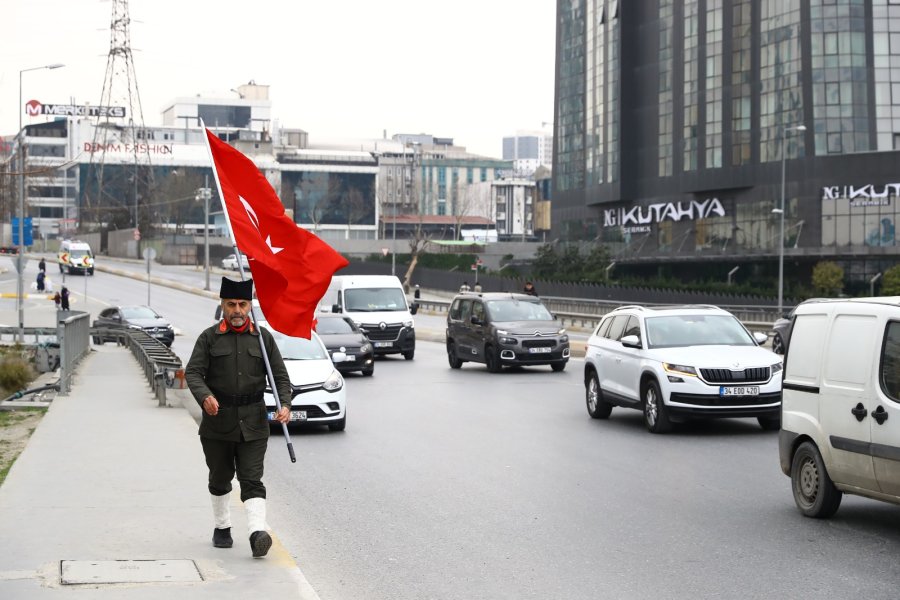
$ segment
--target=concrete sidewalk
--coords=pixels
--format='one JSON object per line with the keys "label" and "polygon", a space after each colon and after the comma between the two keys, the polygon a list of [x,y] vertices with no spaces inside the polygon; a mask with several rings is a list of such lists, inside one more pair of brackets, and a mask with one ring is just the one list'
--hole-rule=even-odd
{"label": "concrete sidewalk", "polygon": [[122,346],[96,346],[78,367],[71,395],[56,397],[0,489],[0,599],[25,600],[62,597],[131,599],[276,598],[318,599],[298,567],[273,533],[274,545],[265,559],[252,559],[247,537],[246,518],[237,493],[232,493],[233,549],[216,549],[211,545],[212,515],[206,484],[207,473],[194,419],[178,402],[187,393],[169,391],[170,408],[160,408],[132,354]]}

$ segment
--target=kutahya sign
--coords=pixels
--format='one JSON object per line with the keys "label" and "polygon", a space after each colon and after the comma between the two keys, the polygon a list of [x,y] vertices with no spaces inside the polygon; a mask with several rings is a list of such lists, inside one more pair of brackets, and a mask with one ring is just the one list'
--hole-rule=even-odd
{"label": "kutahya sign", "polygon": [[693,200],[685,202],[656,203],[643,206],[621,207],[603,210],[604,227],[622,227],[624,232],[631,233],[646,233],[651,231],[651,225],[667,220],[673,221],[690,220],[725,216],[725,209],[717,197],[704,200]]}

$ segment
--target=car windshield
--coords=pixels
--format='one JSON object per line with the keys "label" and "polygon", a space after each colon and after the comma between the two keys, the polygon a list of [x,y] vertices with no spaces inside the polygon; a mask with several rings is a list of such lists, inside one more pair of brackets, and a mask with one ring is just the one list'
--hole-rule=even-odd
{"label": "car windshield", "polygon": [[660,348],[705,345],[724,345],[753,346],[757,344],[735,317],[730,315],[672,315],[670,316],[650,317],[645,320],[648,348]]}
{"label": "car windshield", "polygon": [[318,360],[330,358],[320,341],[315,337],[308,339],[298,337],[288,336],[276,331],[271,330],[283,359],[287,361],[290,360]]}
{"label": "car windshield", "polygon": [[400,288],[355,288],[344,291],[345,301],[345,307],[348,312],[385,311],[406,311],[407,307],[403,293]]}
{"label": "car windshield", "polygon": [[355,326],[350,322],[342,318],[319,318],[317,321],[316,332],[320,334],[347,334],[354,333],[356,330]]}
{"label": "car windshield", "polygon": [[527,321],[552,321],[554,318],[544,305],[538,302],[526,301],[522,301],[515,299],[503,299],[501,300],[494,300],[486,302],[488,314],[492,322]]}
{"label": "car windshield", "polygon": [[125,319],[154,319],[159,317],[151,308],[144,306],[136,306],[134,307],[123,307],[122,312]]}

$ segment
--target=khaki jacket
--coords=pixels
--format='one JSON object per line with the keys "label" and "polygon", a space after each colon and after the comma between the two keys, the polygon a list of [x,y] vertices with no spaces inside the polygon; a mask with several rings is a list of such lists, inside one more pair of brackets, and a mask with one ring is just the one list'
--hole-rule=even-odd
{"label": "khaki jacket", "polygon": [[259,340],[262,336],[282,406],[291,407],[291,384],[284,362],[272,335],[267,329],[253,326],[244,333],[234,332],[223,320],[202,332],[196,342],[190,359],[185,369],[185,380],[195,399],[201,407],[206,396],[220,394],[218,415],[210,416],[204,410],[198,434],[207,438],[231,441],[250,440],[266,438],[269,434],[267,409],[262,401],[244,405],[233,405],[223,397],[234,395],[247,396],[262,395],[267,386],[266,372]]}

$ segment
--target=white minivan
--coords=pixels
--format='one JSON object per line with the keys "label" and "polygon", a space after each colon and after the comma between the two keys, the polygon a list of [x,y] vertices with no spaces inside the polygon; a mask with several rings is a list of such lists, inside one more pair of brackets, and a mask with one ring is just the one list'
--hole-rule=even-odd
{"label": "white minivan", "polygon": [[375,355],[400,354],[407,360],[413,360],[415,352],[415,332],[413,316],[418,310],[418,303],[408,303],[399,277],[383,275],[334,275],[319,305],[319,311],[343,314],[351,318],[364,332],[372,344]]}
{"label": "white minivan", "polygon": [[782,426],[779,441],[781,470],[791,478],[794,499],[799,509],[809,517],[828,518],[838,510],[843,492],[900,504],[900,296],[846,300],[822,300],[805,302],[796,308],[791,338],[784,364]]}

